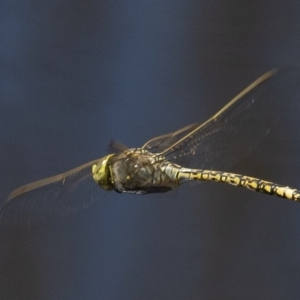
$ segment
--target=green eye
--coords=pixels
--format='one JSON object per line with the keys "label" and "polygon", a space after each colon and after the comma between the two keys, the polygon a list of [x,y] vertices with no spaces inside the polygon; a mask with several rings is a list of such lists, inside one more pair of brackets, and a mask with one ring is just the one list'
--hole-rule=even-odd
{"label": "green eye", "polygon": [[106,156],[100,160],[92,166],[92,172],[94,180],[99,184],[99,186],[105,190],[109,190],[113,189],[113,187],[111,181],[111,174],[109,166],[109,161],[111,157],[115,155],[116,154],[111,154]]}

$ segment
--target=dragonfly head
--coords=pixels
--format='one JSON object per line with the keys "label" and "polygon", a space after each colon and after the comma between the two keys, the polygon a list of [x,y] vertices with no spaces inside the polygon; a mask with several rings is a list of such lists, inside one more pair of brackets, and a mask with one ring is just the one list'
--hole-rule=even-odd
{"label": "dragonfly head", "polygon": [[110,159],[111,157],[115,155],[116,154],[111,154],[102,158],[96,163],[92,166],[92,174],[94,179],[98,184],[98,185],[105,190],[110,190],[114,188],[112,183],[111,180]]}

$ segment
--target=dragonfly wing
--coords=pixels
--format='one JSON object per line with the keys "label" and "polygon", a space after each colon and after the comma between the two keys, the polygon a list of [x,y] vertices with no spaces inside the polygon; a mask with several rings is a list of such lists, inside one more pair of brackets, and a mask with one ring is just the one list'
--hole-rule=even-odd
{"label": "dragonfly wing", "polygon": [[300,85],[300,72],[299,68],[286,68],[273,70],[267,73],[258,79],[233,99],[222,109],[215,115],[207,121],[195,128],[171,145],[168,146],[161,152],[167,159],[177,164],[187,167],[206,169],[218,169],[222,170],[233,165],[249,154],[268,133],[288,106],[296,96]]}
{"label": "dragonfly wing", "polygon": [[101,189],[92,178],[91,166],[97,161],[93,161],[63,174],[41,180],[24,186],[16,190],[11,194],[9,199],[0,211],[0,227],[31,227],[44,225],[50,222],[59,220],[84,210],[102,198],[106,192]]}
{"label": "dragonfly wing", "polygon": [[150,140],[144,144],[142,148],[146,150],[150,151],[153,153],[161,153],[163,150],[172,145],[185,136],[191,132],[201,124],[199,124],[195,123],[187,126],[177,131],[167,134],[156,137]]}
{"label": "dragonfly wing", "polygon": [[112,139],[108,145],[108,153],[118,153],[118,154],[123,152],[129,149],[129,148],[119,141],[114,139]]}

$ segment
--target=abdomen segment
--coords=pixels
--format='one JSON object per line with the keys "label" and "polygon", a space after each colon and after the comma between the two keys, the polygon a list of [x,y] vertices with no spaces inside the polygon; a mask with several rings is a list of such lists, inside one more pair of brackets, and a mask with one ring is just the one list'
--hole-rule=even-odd
{"label": "abdomen segment", "polygon": [[287,186],[280,185],[275,183],[243,175],[224,172],[216,171],[181,168],[178,174],[178,182],[181,184],[187,181],[193,180],[210,181],[222,182],[236,186],[244,187],[254,191],[259,192],[265,193],[270,195],[274,195],[291,200],[295,201],[300,202],[300,191],[296,189],[291,188]]}

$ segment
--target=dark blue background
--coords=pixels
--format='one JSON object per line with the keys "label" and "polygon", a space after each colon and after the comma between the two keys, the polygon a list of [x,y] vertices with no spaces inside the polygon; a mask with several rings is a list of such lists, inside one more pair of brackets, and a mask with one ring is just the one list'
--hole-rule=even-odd
{"label": "dark blue background", "polygon": [[[261,74],[278,65],[300,65],[300,8],[297,1],[210,1],[206,0],[76,1],[9,1],[0,3],[0,93],[0,153],[1,205],[11,190],[26,183],[62,172],[106,154],[106,146],[112,137],[131,147],[139,146],[152,137],[173,131],[191,123],[204,121]],[[220,184],[211,183],[197,186],[183,186],[174,194],[142,197],[111,193],[104,199],[75,218],[33,230],[1,230],[0,235],[0,299],[275,299],[300,299],[300,204]],[[299,188],[300,162],[299,118],[300,106],[297,101],[288,111],[288,117],[280,122],[262,144],[246,159],[231,170]]]}

